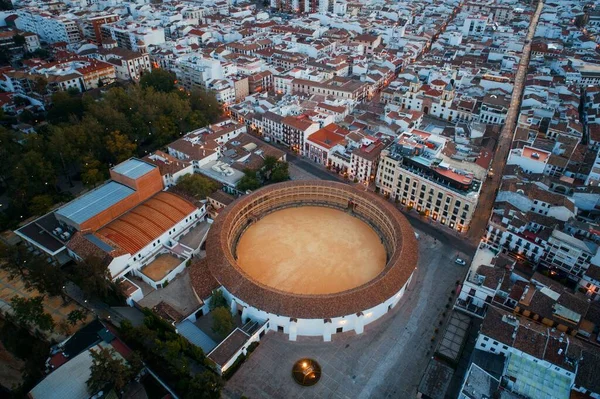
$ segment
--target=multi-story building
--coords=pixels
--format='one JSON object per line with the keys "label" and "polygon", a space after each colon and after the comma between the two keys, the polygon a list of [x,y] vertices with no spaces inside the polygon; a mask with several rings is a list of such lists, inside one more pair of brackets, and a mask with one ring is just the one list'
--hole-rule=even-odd
{"label": "multi-story building", "polygon": [[132,23],[126,23],[123,21],[101,24],[101,30],[102,42],[112,39],[116,41],[119,46],[134,51],[147,52],[147,46],[154,45],[159,45],[165,43],[165,33],[164,28],[157,26],[149,26]]}
{"label": "multi-story building", "polygon": [[302,93],[310,95],[315,94],[319,94],[327,96],[332,96],[341,99],[351,99],[360,102],[367,101],[370,87],[369,84],[347,78],[337,77],[333,77],[335,78],[322,82],[313,81],[304,79],[292,79],[292,93]]}
{"label": "multi-story building", "polygon": [[281,122],[283,126],[282,133],[282,143],[289,147],[293,151],[297,153],[301,153],[305,145],[305,142],[309,135],[315,132],[319,129],[319,123],[314,122],[305,116],[285,116]]}
{"label": "multi-story building", "polygon": [[116,79],[138,81],[143,73],[151,70],[151,67],[149,55],[144,53],[136,52],[124,48],[114,47],[108,47],[106,48],[101,48],[96,51],[93,51],[89,56],[93,57],[111,64],[115,67]]}
{"label": "multi-story building", "polygon": [[583,348],[576,344],[575,340],[562,332],[495,308],[490,308],[482,324],[475,348],[487,352],[504,356],[506,360],[503,377],[506,389],[520,395],[529,396],[530,391],[550,397],[561,397],[567,398],[575,384],[578,365],[583,359]]}
{"label": "multi-story building", "polygon": [[81,41],[82,37],[80,30],[75,18],[65,15],[55,15],[41,10],[29,9],[21,9],[17,10],[18,17],[15,21],[16,26],[21,30],[35,33],[39,36],[41,40],[49,43],[64,42],[71,44]]}
{"label": "multi-story building", "polygon": [[600,253],[598,244],[588,241],[584,241],[558,230],[554,230],[548,240],[548,245],[546,255],[541,261],[541,264],[549,268],[556,268],[568,274],[568,277],[577,281],[582,277],[591,264],[600,266]]}
{"label": "multi-story building", "polygon": [[104,13],[97,15],[91,15],[82,19],[80,23],[81,31],[86,39],[90,39],[99,44],[103,42],[102,33],[101,29],[102,25],[115,22],[120,20],[119,15],[111,13]]}
{"label": "multi-story building", "polygon": [[[40,48],[40,44],[39,37],[35,33],[27,32],[23,32],[16,30],[8,29],[10,30],[6,30],[0,31],[0,47],[10,54],[23,53],[23,51],[32,52]],[[15,38],[17,35],[22,36],[25,40],[24,44],[15,44]]]}
{"label": "multi-story building", "polygon": [[471,15],[467,17],[466,16],[462,30],[463,37],[472,36],[478,36],[483,35],[488,24],[488,17],[480,15]]}
{"label": "multi-story building", "polygon": [[504,124],[510,104],[510,100],[505,97],[492,94],[484,96],[481,106],[479,116],[480,116],[479,121],[488,124]]}
{"label": "multi-story building", "polygon": [[376,142],[371,142],[354,149],[351,154],[350,169],[349,177],[358,181],[359,182],[367,184],[374,181],[377,173],[377,168],[381,153],[385,147],[383,142],[378,141]]}
{"label": "multi-story building", "polygon": [[444,225],[461,232],[468,230],[472,218],[478,202],[481,183],[472,173],[452,166],[451,161],[443,156],[442,152],[447,142],[446,138],[415,129],[408,132],[402,133],[394,143],[382,151],[377,173],[376,185],[381,193],[399,202],[411,209],[415,208],[424,215]]}
{"label": "multi-story building", "polygon": [[225,78],[225,72],[221,62],[211,58],[199,56],[195,54],[192,54],[180,57],[176,61],[176,66],[174,70],[177,75],[179,82],[186,90],[190,90],[196,87],[206,88],[209,81],[223,79]]}

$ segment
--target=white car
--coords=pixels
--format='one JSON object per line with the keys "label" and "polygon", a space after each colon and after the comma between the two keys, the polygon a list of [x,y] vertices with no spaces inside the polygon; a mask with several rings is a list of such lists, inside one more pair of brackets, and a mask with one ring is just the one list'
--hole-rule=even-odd
{"label": "white car", "polygon": [[455,261],[455,263],[459,265],[464,266],[466,265],[466,261],[460,258],[456,258]]}

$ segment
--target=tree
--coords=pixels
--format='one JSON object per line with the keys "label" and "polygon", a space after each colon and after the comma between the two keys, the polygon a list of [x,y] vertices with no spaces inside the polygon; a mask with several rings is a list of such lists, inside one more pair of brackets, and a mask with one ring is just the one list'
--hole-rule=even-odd
{"label": "tree", "polygon": [[221,104],[217,100],[213,92],[200,89],[194,89],[190,94],[190,103],[192,111],[198,111],[202,115],[204,120],[208,123],[212,123],[214,122],[223,115],[223,110]]}
{"label": "tree", "polygon": [[11,300],[11,306],[13,311],[13,315],[16,321],[23,325],[35,324],[41,331],[54,331],[54,322],[50,314],[45,313],[43,306],[44,296],[39,296],[31,298],[26,298],[18,296],[14,296]]}
{"label": "tree", "polygon": [[274,183],[286,181],[290,179],[289,173],[288,164],[287,162],[278,162],[272,172],[270,178],[270,182]]}
{"label": "tree", "polygon": [[76,265],[72,276],[74,281],[87,297],[93,297],[104,298],[108,296],[110,291],[114,288],[110,280],[110,274],[107,266],[101,257],[91,256]]}
{"label": "tree", "polygon": [[96,159],[91,155],[89,155],[83,158],[82,174],[81,176],[84,184],[89,187],[95,187],[100,183],[104,182],[105,178],[101,162]]}
{"label": "tree", "polygon": [[13,176],[14,169],[19,159],[18,159],[21,152],[22,148],[18,142],[14,131],[8,130],[1,126],[0,127],[0,158],[3,162],[0,162],[0,186],[8,186],[8,179]]}
{"label": "tree", "polygon": [[261,187],[261,183],[258,177],[257,172],[249,169],[244,169],[244,176],[238,181],[237,185],[237,189],[243,192],[250,190],[255,190]]}
{"label": "tree", "polygon": [[27,277],[28,269],[28,262],[33,256],[26,246],[20,245],[19,246],[7,245],[0,242],[0,264],[2,269],[7,272],[10,280],[17,278],[25,279]]}
{"label": "tree", "polygon": [[77,152],[75,147],[76,143],[68,136],[74,131],[71,129],[64,129],[60,127],[51,125],[48,129],[48,153],[52,160],[54,165],[61,170],[63,174],[67,179],[71,187],[73,187],[71,176],[71,172],[74,164],[80,161],[78,152]]}
{"label": "tree", "polygon": [[13,38],[15,45],[24,46],[26,42],[26,40],[24,36],[20,34],[17,34],[13,36]]}
{"label": "tree", "polygon": [[202,373],[197,373],[191,381],[189,386],[187,395],[184,397],[187,399],[217,399],[221,397],[220,393],[223,386],[223,381],[219,376],[214,373],[209,371],[206,371]]}
{"label": "tree", "polygon": [[277,158],[273,156],[266,156],[264,160],[263,166],[263,170],[269,173],[273,171],[279,162]]}
{"label": "tree", "polygon": [[75,326],[78,322],[83,321],[87,318],[85,312],[79,309],[76,309],[72,311],[67,315],[67,320],[70,325]]}
{"label": "tree", "polygon": [[210,194],[215,191],[219,189],[219,185],[214,181],[203,176],[198,174],[189,174],[180,178],[177,182],[176,188],[199,200],[204,200]]}
{"label": "tree", "polygon": [[222,338],[225,338],[235,327],[233,318],[228,308],[222,307],[218,307],[211,312],[213,320],[212,331],[214,332]]}
{"label": "tree", "polygon": [[43,195],[38,195],[32,198],[29,204],[29,212],[34,215],[43,215],[51,209],[54,203],[52,196],[45,194],[41,194]]}
{"label": "tree", "polygon": [[8,0],[0,0],[0,10],[11,10],[14,8],[12,4],[12,1]]}
{"label": "tree", "polygon": [[144,89],[151,88],[158,92],[163,92],[167,93],[175,90],[175,83],[177,79],[175,74],[167,70],[158,68],[144,74],[143,75],[140,80],[140,84]]}
{"label": "tree", "polygon": [[101,348],[98,350],[90,349],[90,354],[92,358],[92,364],[90,368],[91,373],[89,378],[86,383],[90,394],[94,394],[106,388],[113,388],[118,392],[122,390],[135,376],[134,371],[119,358],[117,356],[114,350],[109,348]]}
{"label": "tree", "polygon": [[227,301],[223,295],[222,291],[220,290],[215,289],[212,293],[210,301],[210,306],[209,304],[210,311],[212,311],[219,307],[223,307],[227,309],[228,305]]}
{"label": "tree", "polygon": [[132,157],[137,147],[136,144],[131,142],[127,136],[123,134],[119,131],[114,131],[105,139],[106,148],[110,154],[112,159],[114,163],[119,163],[128,159]]}
{"label": "tree", "polygon": [[67,277],[63,270],[59,267],[51,264],[46,261],[46,259],[40,256],[36,256],[29,264],[28,271],[28,275],[26,279],[26,286],[33,288],[42,293],[45,293],[51,296],[60,296],[66,303],[67,299],[64,291],[64,287],[67,282]]}
{"label": "tree", "polygon": [[16,165],[13,171],[13,183],[10,188],[12,192],[11,198],[25,205],[29,203],[30,199],[37,195],[44,194],[55,187],[56,183],[56,175],[51,163],[46,160],[42,152],[35,149],[31,149],[21,156],[20,162]]}
{"label": "tree", "polygon": [[[84,112],[84,106],[81,98],[81,94],[76,90],[62,91],[54,93],[51,98],[52,106],[48,112],[47,117],[48,121],[52,123],[69,122],[69,118],[74,115],[77,119],[81,118]],[[46,93],[38,93],[42,95]]]}

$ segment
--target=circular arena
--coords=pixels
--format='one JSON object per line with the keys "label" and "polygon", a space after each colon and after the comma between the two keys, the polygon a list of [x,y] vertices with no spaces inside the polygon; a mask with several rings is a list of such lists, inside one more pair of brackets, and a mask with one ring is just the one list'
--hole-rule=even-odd
{"label": "circular arena", "polygon": [[206,243],[208,271],[221,286],[233,312],[239,312],[243,320],[268,320],[268,329],[286,332],[293,341],[298,336],[321,336],[328,342],[335,333],[351,331],[361,334],[366,325],[376,320],[394,307],[402,297],[417,266],[418,246],[413,229],[401,213],[385,200],[373,194],[359,191],[346,184],[323,181],[297,181],[267,186],[237,200],[222,211],[211,226]]}

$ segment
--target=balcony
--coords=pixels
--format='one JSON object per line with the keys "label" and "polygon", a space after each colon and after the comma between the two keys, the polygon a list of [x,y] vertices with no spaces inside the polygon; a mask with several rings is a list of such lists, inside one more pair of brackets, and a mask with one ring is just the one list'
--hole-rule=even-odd
{"label": "balcony", "polygon": [[457,299],[454,307],[467,313],[480,318],[484,317],[486,313],[486,307],[481,308],[475,305],[471,302],[471,297],[467,297],[469,298],[465,301],[466,300]]}

